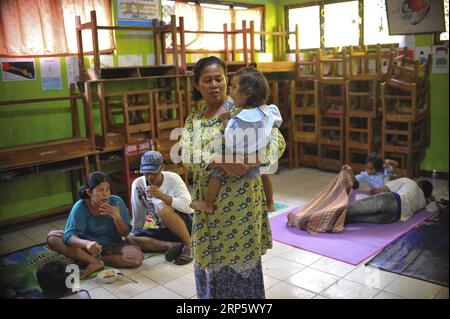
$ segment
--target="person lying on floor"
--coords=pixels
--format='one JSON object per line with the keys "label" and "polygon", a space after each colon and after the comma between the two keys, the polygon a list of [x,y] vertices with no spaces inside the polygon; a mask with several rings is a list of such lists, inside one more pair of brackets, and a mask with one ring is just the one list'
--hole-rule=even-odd
{"label": "person lying on floor", "polygon": [[426,201],[433,201],[432,192],[433,188],[431,183],[427,181],[416,182],[408,178],[401,178],[388,182],[380,188],[375,188],[370,192],[375,195],[350,203],[349,196],[353,188],[357,187],[357,181],[350,166],[344,165],[339,174],[320,192],[306,205],[288,213],[287,223],[288,227],[295,227],[306,230],[311,233],[324,232],[342,232],[346,223],[356,222],[379,223],[390,223],[399,220],[406,220],[426,206]]}
{"label": "person lying on floor", "polygon": [[428,180],[421,180],[417,182],[408,178],[405,177],[386,182],[385,186],[371,190],[372,195],[362,199],[357,200],[349,204],[347,214],[344,222],[349,223],[361,222],[370,223],[391,223],[400,220],[405,221],[412,217],[417,212],[424,208],[427,204],[434,200],[432,194],[433,190],[433,186]]}
{"label": "person lying on floor", "polygon": [[139,247],[127,243],[121,238],[128,235],[131,229],[128,212],[124,202],[120,197],[111,194],[109,177],[104,172],[96,171],[89,174],[86,185],[81,186],[78,194],[80,198],[74,205],[70,213],[64,230],[54,230],[49,232],[47,236],[47,242],[55,251],[73,259],[83,265],[88,265],[80,278],[86,278],[93,272],[103,269],[105,264],[112,267],[129,268],[140,266],[143,260],[143,254]]}
{"label": "person lying on floor", "polygon": [[133,181],[131,193],[132,223],[132,231],[126,239],[131,243],[137,245],[144,251],[167,251],[165,256],[167,261],[173,262],[177,265],[183,265],[192,261],[190,254],[192,219],[193,211],[190,207],[192,200],[186,185],[180,176],[174,172],[163,171],[164,163],[162,154],[155,151],[150,151],[143,154],[141,158],[140,171],[144,175]]}

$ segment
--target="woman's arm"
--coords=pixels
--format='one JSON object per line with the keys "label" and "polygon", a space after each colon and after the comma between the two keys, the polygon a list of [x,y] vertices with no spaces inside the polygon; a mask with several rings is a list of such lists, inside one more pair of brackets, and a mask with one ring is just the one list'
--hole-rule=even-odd
{"label": "woman's arm", "polygon": [[[207,168],[211,168],[219,166],[223,168],[229,175],[238,177],[244,175],[247,170],[251,167],[268,166],[275,164],[282,155],[285,149],[286,145],[284,138],[278,129],[274,129],[271,134],[269,142],[265,149],[261,150],[257,152],[244,157],[240,159],[235,163],[225,163],[224,157],[220,155],[216,157],[214,161]],[[221,163],[223,164],[216,164]]]}
{"label": "woman's arm", "polygon": [[90,241],[88,240],[82,239],[75,235],[73,235],[69,238],[68,242],[70,247],[78,248],[82,249],[86,249],[91,255],[96,256],[97,256],[101,253],[102,247],[101,245],[94,241]]}
{"label": "woman's arm", "polygon": [[214,160],[207,166],[207,169],[211,169],[213,168],[220,167],[225,171],[226,175],[229,175],[235,177],[239,177],[245,174],[249,167],[247,164],[238,162],[236,163],[226,163],[226,158],[222,155],[220,154],[215,156]]}

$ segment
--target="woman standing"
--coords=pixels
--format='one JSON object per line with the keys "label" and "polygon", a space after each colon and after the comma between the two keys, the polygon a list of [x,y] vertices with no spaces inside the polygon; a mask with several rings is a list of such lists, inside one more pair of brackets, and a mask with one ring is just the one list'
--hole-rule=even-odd
{"label": "woman standing", "polygon": [[[268,248],[273,247],[266,203],[261,178],[251,179],[244,174],[252,164],[236,163],[224,163],[221,145],[224,127],[219,117],[220,112],[227,99],[226,65],[217,57],[208,57],[198,61],[194,68],[194,100],[204,100],[204,104],[197,110],[190,114],[186,121],[181,142],[183,163],[193,177],[195,200],[203,201],[208,190],[209,170],[220,165],[228,177],[222,179],[220,189],[212,212],[195,211],[192,232],[192,246],[198,299],[237,299],[250,298],[261,299],[265,297],[261,258]],[[283,153],[285,146],[285,140],[276,128],[266,149],[269,160],[266,165],[274,164]],[[231,113],[238,111],[233,105]]]}

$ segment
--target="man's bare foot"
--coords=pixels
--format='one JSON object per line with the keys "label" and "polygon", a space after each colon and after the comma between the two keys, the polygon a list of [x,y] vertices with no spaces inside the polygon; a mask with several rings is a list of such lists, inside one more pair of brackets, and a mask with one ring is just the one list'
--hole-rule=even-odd
{"label": "man's bare foot", "polygon": [[211,205],[204,201],[195,201],[190,204],[190,207],[196,210],[208,212],[211,212],[213,209],[213,205]]}
{"label": "man's bare foot", "polygon": [[96,261],[96,262],[88,264],[88,265],[82,274],[81,279],[87,278],[88,276],[94,272],[98,271],[104,268],[104,263],[101,261]]}
{"label": "man's bare foot", "polygon": [[274,203],[267,203],[268,212],[269,211],[273,212],[276,211],[276,208]]}

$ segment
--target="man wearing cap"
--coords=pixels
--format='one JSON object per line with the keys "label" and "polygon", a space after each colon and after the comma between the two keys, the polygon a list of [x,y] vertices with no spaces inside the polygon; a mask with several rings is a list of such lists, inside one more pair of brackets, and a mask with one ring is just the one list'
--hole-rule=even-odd
{"label": "man wearing cap", "polygon": [[132,226],[132,231],[127,238],[130,243],[137,245],[144,251],[167,251],[166,259],[177,265],[183,265],[192,261],[190,254],[190,247],[192,223],[192,210],[190,206],[192,199],[185,183],[178,174],[164,170],[164,163],[162,154],[156,151],[148,151],[141,156],[140,171],[142,176],[133,181],[131,190]]}

